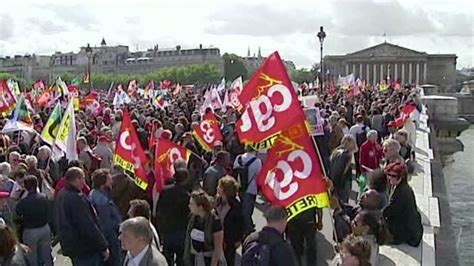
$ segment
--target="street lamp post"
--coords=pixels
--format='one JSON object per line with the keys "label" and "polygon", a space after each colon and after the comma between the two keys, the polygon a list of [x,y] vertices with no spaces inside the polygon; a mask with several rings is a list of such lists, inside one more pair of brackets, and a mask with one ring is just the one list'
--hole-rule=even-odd
{"label": "street lamp post", "polygon": [[85,49],[86,55],[87,53],[88,63],[87,73],[89,84],[89,92],[91,89],[91,85],[92,81],[91,76],[91,66],[92,48],[91,49],[90,44],[88,43],[86,48]]}
{"label": "street lamp post", "polygon": [[323,43],[326,36],[326,34],[323,29],[323,26],[320,26],[320,30],[317,35],[318,39],[319,37],[320,45],[320,64],[321,82],[321,86],[322,90],[320,91],[324,91],[324,77],[323,54]]}

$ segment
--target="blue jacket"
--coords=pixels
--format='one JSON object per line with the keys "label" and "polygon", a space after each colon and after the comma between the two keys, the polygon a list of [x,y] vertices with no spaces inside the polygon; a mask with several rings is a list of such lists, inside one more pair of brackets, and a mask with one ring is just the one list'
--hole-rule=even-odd
{"label": "blue jacket", "polygon": [[97,213],[98,217],[98,221],[101,228],[107,240],[117,238],[120,224],[122,221],[122,219],[118,208],[113,201],[109,193],[107,193],[98,189],[93,189],[89,195],[89,200],[94,207]]}

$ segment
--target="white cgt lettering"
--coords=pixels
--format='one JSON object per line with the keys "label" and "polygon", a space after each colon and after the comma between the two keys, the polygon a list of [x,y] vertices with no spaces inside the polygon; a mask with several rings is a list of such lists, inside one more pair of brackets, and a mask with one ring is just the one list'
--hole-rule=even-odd
{"label": "white cgt lettering", "polygon": [[131,151],[131,156],[134,162],[134,168],[137,169],[141,167],[141,162],[140,157],[135,155],[136,146],[133,142],[130,146],[127,142],[127,140],[130,136],[130,132],[127,130],[126,129],[119,137],[119,141],[121,146],[126,150]]}
{"label": "white cgt lettering", "polygon": [[[269,186],[273,191],[276,198],[280,200],[285,200],[291,197],[297,192],[299,187],[297,182],[293,182],[293,176],[300,179],[305,179],[309,177],[311,173],[312,168],[312,164],[310,156],[303,150],[295,150],[290,152],[288,156],[286,161],[282,160],[278,161],[275,170],[268,172],[265,180],[265,184]],[[289,162],[294,162],[299,159],[300,159],[302,163],[303,169],[293,169]],[[276,179],[276,170],[279,169],[283,174],[283,178],[281,182]]]}
{"label": "white cgt lettering", "polygon": [[172,148],[171,150],[170,148],[169,160],[172,165],[175,161],[182,159],[180,151],[176,148]]}
{"label": "white cgt lettering", "polygon": [[170,149],[169,158],[171,174],[174,175],[175,171],[174,164],[174,162],[178,160],[183,159],[180,152],[177,148],[172,148]]}
{"label": "white cgt lettering", "polygon": [[203,137],[207,144],[208,143],[213,143],[213,142],[215,138],[213,130],[210,125],[209,121],[205,120],[200,125],[200,129],[204,132],[204,136]]}
{"label": "white cgt lettering", "polygon": [[127,139],[128,139],[130,135],[129,131],[125,130],[127,131],[125,131],[121,134],[119,138],[120,144],[125,150],[132,150],[132,145],[131,147],[128,143],[127,145]]}
{"label": "white cgt lettering", "polygon": [[[240,128],[242,132],[246,132],[251,129],[252,123],[248,112],[253,112],[258,130],[261,132],[265,132],[271,129],[275,124],[275,118],[272,112],[282,112],[287,111],[291,104],[292,98],[289,90],[285,85],[278,84],[271,87],[270,88],[267,95],[262,95],[256,99],[250,101],[249,108],[243,113],[242,118],[242,124]],[[271,100],[277,94],[281,95],[282,102],[278,103],[275,103],[276,100]]]}

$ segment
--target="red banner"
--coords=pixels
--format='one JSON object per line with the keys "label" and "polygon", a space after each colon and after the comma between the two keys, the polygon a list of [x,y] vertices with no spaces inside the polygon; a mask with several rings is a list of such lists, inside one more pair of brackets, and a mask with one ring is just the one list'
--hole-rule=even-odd
{"label": "red banner", "polygon": [[326,184],[323,178],[323,173],[318,155],[304,122],[301,122],[294,125],[279,135],[273,146],[269,151],[266,160],[258,177],[258,183],[266,199],[270,202],[287,208],[290,219],[308,209],[316,207],[321,208],[329,205]]}
{"label": "red banner", "polygon": [[2,80],[0,83],[0,113],[4,116],[8,116],[11,112],[15,106],[16,102],[16,100],[13,94],[8,85],[6,80]]}
{"label": "red banner", "polygon": [[115,164],[119,165],[120,167],[134,175],[136,184],[145,191],[148,185],[148,181],[146,177],[146,173],[144,169],[147,159],[143,149],[140,143],[135,129],[131,121],[130,116],[127,110],[124,110],[123,115],[123,119],[117,141],[113,160]]}
{"label": "red banner", "polygon": [[193,135],[202,147],[204,149],[207,151],[212,151],[216,142],[223,140],[223,136],[220,130],[218,121],[215,116],[213,112],[209,112],[204,115],[203,119],[194,129],[192,133]]}
{"label": "red banner", "polygon": [[174,171],[175,172],[173,163],[177,160],[183,159],[187,162],[191,154],[191,151],[168,140],[160,138],[157,143],[156,153],[155,160],[155,172],[160,173],[159,177],[156,181],[156,188],[161,192],[167,180],[174,175]]}
{"label": "red banner", "polygon": [[240,102],[244,107],[244,111],[241,118],[237,121],[236,126],[239,137],[242,142],[261,142],[268,138],[278,134],[282,131],[288,128],[296,121],[302,121],[305,117],[294,89],[278,53],[276,52],[267,58],[263,64],[256,72],[246,85],[239,97]]}
{"label": "red banner", "polygon": [[408,119],[413,111],[415,111],[416,107],[416,104],[413,103],[407,104],[401,108],[400,116],[392,122],[388,122],[390,123],[388,125],[392,127],[399,128],[403,127],[405,123]]}
{"label": "red banner", "polygon": [[37,100],[37,104],[39,107],[43,107],[47,105],[51,99],[52,97],[52,93],[49,87],[46,89],[45,89],[43,93],[39,96]]}

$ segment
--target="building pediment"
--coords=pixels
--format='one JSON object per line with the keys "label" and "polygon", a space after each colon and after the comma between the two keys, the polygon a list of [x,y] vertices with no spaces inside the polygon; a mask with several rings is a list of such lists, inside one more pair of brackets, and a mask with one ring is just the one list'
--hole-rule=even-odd
{"label": "building pediment", "polygon": [[398,57],[402,56],[411,57],[422,56],[426,56],[427,54],[423,52],[420,52],[385,42],[381,44],[371,47],[352,53],[347,54],[347,56],[352,57],[391,57],[395,56]]}

